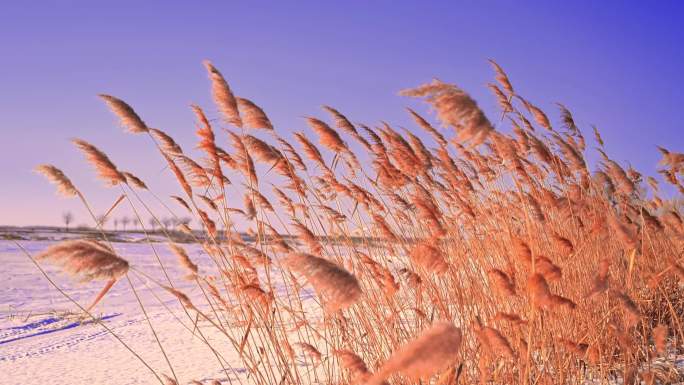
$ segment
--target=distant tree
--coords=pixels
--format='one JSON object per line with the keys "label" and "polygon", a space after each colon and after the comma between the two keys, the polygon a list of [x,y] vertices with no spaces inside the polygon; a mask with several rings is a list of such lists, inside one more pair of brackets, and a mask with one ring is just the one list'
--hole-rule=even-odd
{"label": "distant tree", "polygon": [[126,231],[126,228],[130,221],[130,219],[126,216],[125,216],[121,218],[121,222],[123,227],[123,231]]}
{"label": "distant tree", "polygon": [[153,231],[155,231],[158,223],[157,224],[157,219],[153,217],[151,217],[150,219],[149,217],[148,223]]}
{"label": "distant tree", "polygon": [[65,225],[66,230],[68,233],[69,229],[69,225],[73,222],[74,218],[73,214],[72,213],[67,211],[62,214],[62,219]]}
{"label": "distant tree", "polygon": [[118,230],[119,219],[118,221],[118,219],[114,219],[114,221],[113,222],[115,231]]}
{"label": "distant tree", "polygon": [[168,230],[169,226],[171,226],[173,224],[173,220],[169,218],[165,218],[161,221],[163,225],[165,230]]}

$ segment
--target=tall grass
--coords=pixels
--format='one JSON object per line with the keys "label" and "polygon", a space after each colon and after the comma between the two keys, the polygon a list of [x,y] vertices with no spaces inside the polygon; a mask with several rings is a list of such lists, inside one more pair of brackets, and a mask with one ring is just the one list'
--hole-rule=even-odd
{"label": "tall grass", "polygon": [[[493,124],[468,94],[457,86],[436,80],[401,93],[425,101],[436,114],[436,122],[409,108],[417,128],[400,130],[384,122],[375,127],[357,124],[332,107],[325,106],[323,115],[305,119],[319,143],[303,132],[294,133],[294,145],[255,102],[234,95],[221,73],[207,61],[212,93],[221,121],[210,120],[200,106],[193,106],[202,157],[194,159],[163,130],[150,128],[124,100],[101,95],[131,135],[147,136],[178,182],[181,194],[161,199],[138,176],[121,170],[100,149],[81,139],[74,142],[107,185],[118,187],[144,230],[143,215],[158,218],[144,201],[161,201],[173,217],[190,212],[205,230],[201,235],[184,225],[179,228],[202,245],[214,264],[198,267],[179,244],[170,246],[203,295],[193,298],[173,287],[179,278],[166,274],[158,288],[177,298],[188,319],[204,327],[216,328],[232,346],[240,362],[228,362],[214,349],[218,364],[231,383],[280,384],[322,383],[573,384],[588,378],[671,382],[667,374],[649,367],[653,359],[678,350],[684,338],[682,296],[684,227],[679,209],[663,202],[655,179],[623,167],[609,157],[597,129],[593,137],[601,160],[592,173],[585,159],[586,139],[567,108],[559,104],[560,124],[517,92],[502,68],[493,62],[497,83],[489,85],[502,110],[498,120]],[[90,244],[106,257],[65,254],[70,248],[61,246],[58,257],[75,274],[86,268],[87,278],[145,275],[132,263],[112,274],[113,263],[126,263],[108,246]],[[663,179],[683,191],[684,155],[663,148]],[[45,164],[39,168],[66,195],[86,199],[59,169]],[[230,375],[233,364],[249,371],[248,380]],[[155,373],[161,382],[179,382],[169,361],[171,377]],[[244,241],[236,224],[245,225],[255,242]],[[316,293],[314,305],[301,294],[307,287]],[[154,255],[159,247],[150,242]]]}

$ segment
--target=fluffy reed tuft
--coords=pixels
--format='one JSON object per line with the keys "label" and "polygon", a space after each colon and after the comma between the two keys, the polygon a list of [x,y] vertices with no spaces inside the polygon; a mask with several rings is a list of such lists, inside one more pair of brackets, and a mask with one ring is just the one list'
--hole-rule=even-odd
{"label": "fluffy reed tuft", "polygon": [[485,142],[489,134],[493,131],[493,127],[475,101],[465,92],[456,86],[439,81],[435,79],[431,83],[425,84],[413,89],[409,89],[401,91],[400,95],[423,98],[435,108],[439,119],[443,124],[453,127],[458,133],[458,139],[463,142],[470,142],[471,146],[476,146]]}
{"label": "fluffy reed tuft", "polygon": [[250,100],[238,97],[236,99],[242,115],[243,122],[247,127],[257,129],[263,129],[271,131],[274,129],[270,121],[262,109]]}
{"label": "fluffy reed tuft", "polygon": [[91,240],[68,240],[49,247],[44,251],[37,255],[36,259],[44,259],[58,264],[69,274],[75,276],[80,276],[81,281],[86,282],[94,280],[111,279],[117,279],[128,272],[129,266],[128,262],[115,254],[113,250],[104,244]]}
{"label": "fluffy reed tuft", "polygon": [[291,253],[284,261],[289,268],[303,275],[319,294],[323,296],[327,302],[325,307],[331,312],[346,308],[354,304],[360,297],[362,293],[360,286],[355,276],[333,263],[325,259],[308,254],[302,253]]}
{"label": "fluffy reed tuft", "polygon": [[214,101],[226,122],[240,128],[242,127],[242,121],[239,114],[237,101],[223,76],[213,65],[210,61],[204,61],[204,65],[209,75],[212,87],[212,94]]}
{"label": "fluffy reed tuft", "polygon": [[182,267],[189,271],[192,277],[198,275],[198,266],[194,263],[192,261],[184,248],[174,243],[169,243],[168,245],[170,250],[175,254],[178,260]]}
{"label": "fluffy reed tuft", "polygon": [[307,123],[319,137],[320,144],[332,151],[336,153],[344,152],[347,148],[346,145],[338,133],[324,122],[318,119],[311,117],[307,117]]}
{"label": "fluffy reed tuft", "polygon": [[120,120],[122,125],[132,133],[145,133],[150,131],[145,123],[129,105],[122,100],[110,95],[104,94],[99,94],[100,98],[102,98],[111,110]]}
{"label": "fluffy reed tuft", "polygon": [[437,322],[430,328],[422,332],[419,337],[405,345],[392,355],[369,380],[367,384],[379,384],[392,373],[399,372],[406,375],[414,381],[425,379],[434,374],[439,372],[456,360],[460,348],[462,335],[460,329],[448,322]]}
{"label": "fluffy reed tuft", "polygon": [[94,167],[100,178],[112,186],[122,183],[126,183],[126,177],[122,174],[105,154],[92,144],[80,139],[73,139],[72,141],[84,154],[89,163]]}
{"label": "fluffy reed tuft", "polygon": [[448,271],[449,266],[445,259],[443,254],[439,248],[427,242],[422,242],[414,246],[410,251],[410,257],[413,262],[427,270],[428,272],[432,272],[438,274],[442,274]]}
{"label": "fluffy reed tuft", "polygon": [[70,180],[61,170],[54,166],[49,164],[42,164],[37,166],[34,170],[39,173],[46,177],[50,182],[56,185],[58,194],[64,197],[72,197],[77,196],[79,192],[75,187]]}

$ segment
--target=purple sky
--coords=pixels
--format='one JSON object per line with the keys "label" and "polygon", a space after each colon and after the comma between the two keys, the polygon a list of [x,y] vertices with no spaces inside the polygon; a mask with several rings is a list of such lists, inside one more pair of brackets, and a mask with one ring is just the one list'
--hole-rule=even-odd
{"label": "purple sky", "polygon": [[567,104],[588,138],[591,124],[599,126],[611,156],[623,164],[627,161],[648,175],[653,175],[659,156],[656,143],[678,151],[684,151],[681,116],[684,89],[683,2],[589,1],[551,1],[529,2],[503,1],[375,1],[217,2],[127,1],[105,2],[46,1],[40,3],[5,2],[0,13],[0,144],[0,225],[60,224],[62,211],[74,210],[79,224],[88,220],[77,201],[56,198],[53,187],[30,170],[38,163],[49,162],[63,169],[101,212],[119,196],[116,189],[104,189],[68,139],[79,136],[103,148],[120,168],[135,171],[161,195],[176,191],[169,175],[159,173],[163,164],[146,139],[124,133],[96,95],[107,92],[128,101],[150,126],[165,129],[189,149],[195,144],[193,117],[188,105],[196,102],[217,116],[209,98],[209,85],[201,61],[209,58],[223,72],[235,92],[262,106],[281,133],[304,129],[303,115],[324,116],[319,106],[329,103],[357,122],[374,124],[383,119],[393,124],[414,127],[402,108],[410,102],[396,95],[398,90],[423,83],[434,77],[460,85],[478,100],[490,117],[495,116],[494,100],[484,85],[494,79],[486,58],[494,58],[505,68],[518,92],[548,112],[554,124],[560,122],[553,102]]}

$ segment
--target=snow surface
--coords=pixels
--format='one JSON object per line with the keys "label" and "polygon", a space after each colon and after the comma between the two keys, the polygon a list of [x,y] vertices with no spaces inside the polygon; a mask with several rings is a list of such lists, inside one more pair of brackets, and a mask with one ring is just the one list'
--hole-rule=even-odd
{"label": "snow surface", "polygon": [[[53,288],[26,255],[22,253],[13,241],[0,241],[0,364],[0,385],[51,384],[145,384],[159,383],[149,370],[99,324],[78,316],[78,308]],[[193,330],[193,324],[174,298],[156,288],[152,291],[147,289],[142,279],[130,274],[181,385],[193,380],[206,381],[217,378],[223,384],[231,383],[212,352]],[[120,279],[94,311],[102,321],[159,373],[172,375],[126,279]],[[115,243],[114,248],[134,266],[162,282],[166,279],[150,246],[145,244]],[[79,283],[59,272],[57,268],[46,262],[40,262],[42,266],[61,288],[83,306],[87,306],[104,285],[104,282]],[[199,292],[196,283],[181,279],[185,274],[164,244],[153,244],[175,287],[196,298]],[[232,365],[239,365],[239,360],[224,336],[212,327],[202,327],[202,331],[213,347]],[[198,245],[184,245],[191,257],[200,266],[210,267],[212,262]],[[18,241],[34,256],[54,242],[48,241]],[[246,374],[243,368],[235,367],[230,374],[233,384],[237,376],[244,378]],[[163,305],[173,310],[177,319]],[[149,280],[146,285],[155,287]],[[162,300],[156,301],[155,294]]]}

